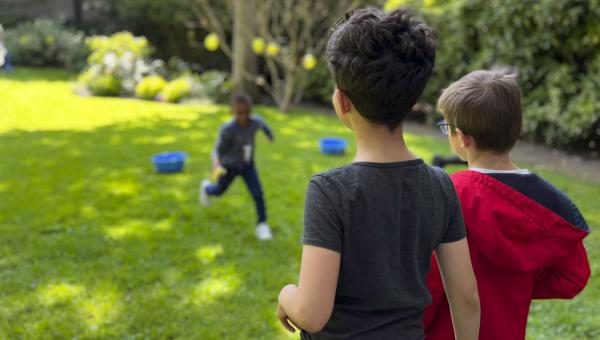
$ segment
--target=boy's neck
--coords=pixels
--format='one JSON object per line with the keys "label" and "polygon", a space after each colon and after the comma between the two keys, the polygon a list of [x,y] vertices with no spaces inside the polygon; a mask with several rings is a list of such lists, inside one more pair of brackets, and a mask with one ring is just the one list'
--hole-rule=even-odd
{"label": "boy's neck", "polygon": [[399,126],[394,132],[390,132],[388,128],[384,126],[374,125],[364,126],[360,127],[355,126],[355,133],[357,149],[354,161],[359,162],[387,163],[398,162],[416,159],[417,157],[409,151],[405,143],[404,139],[402,126]]}
{"label": "boy's neck", "polygon": [[519,169],[510,159],[509,153],[502,154],[498,154],[491,152],[478,152],[471,155],[469,155],[467,160],[469,168],[479,168],[495,170],[514,170]]}

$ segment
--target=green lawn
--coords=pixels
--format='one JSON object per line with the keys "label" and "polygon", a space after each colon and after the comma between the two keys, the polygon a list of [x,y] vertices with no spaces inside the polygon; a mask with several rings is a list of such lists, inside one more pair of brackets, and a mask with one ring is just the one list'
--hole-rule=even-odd
{"label": "green lawn", "polygon": [[[9,77],[0,76],[0,339],[107,339],[284,339],[289,337],[273,316],[278,291],[283,284],[297,280],[305,185],[312,174],[350,161],[352,156],[326,157],[319,154],[316,143],[319,137],[334,135],[350,138],[350,134],[332,117],[299,111],[284,115],[271,108],[257,108],[276,130],[276,143],[270,145],[262,135],[258,140],[258,164],[275,239],[272,243],[259,243],[254,236],[254,214],[252,201],[241,181],[236,182],[227,194],[208,209],[197,205],[197,184],[209,172],[209,156],[218,126],[229,117],[225,106],[172,105],[133,100],[79,97],[71,93],[70,74],[61,71],[21,69]],[[574,300],[535,303],[529,329],[529,339],[567,339],[600,338],[600,286],[599,279],[600,237],[596,232],[586,240],[595,274],[585,292]],[[559,174],[542,173],[574,198],[593,228],[600,228],[600,184],[584,182]],[[166,150],[186,150],[190,157],[185,173],[174,175],[155,175],[149,160],[151,154]],[[433,152],[448,152],[448,147],[429,137],[407,136],[411,149],[429,161]]]}

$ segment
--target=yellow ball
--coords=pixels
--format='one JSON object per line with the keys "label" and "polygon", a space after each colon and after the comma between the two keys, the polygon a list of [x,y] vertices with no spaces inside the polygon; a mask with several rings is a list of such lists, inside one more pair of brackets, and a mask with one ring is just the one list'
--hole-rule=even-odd
{"label": "yellow ball", "polygon": [[259,55],[263,54],[265,50],[266,46],[265,40],[257,37],[252,40],[252,48],[253,52]]}
{"label": "yellow ball", "polygon": [[315,68],[317,64],[317,60],[314,55],[313,55],[309,53],[304,56],[302,62],[303,67],[307,70],[311,70]]}
{"label": "yellow ball", "polygon": [[204,40],[204,44],[205,48],[209,51],[216,51],[219,47],[220,43],[218,35],[215,33],[211,33],[206,36]]}
{"label": "yellow ball", "polygon": [[266,51],[267,55],[271,56],[275,56],[279,54],[280,50],[280,48],[278,44],[274,42],[271,42],[267,44]]}

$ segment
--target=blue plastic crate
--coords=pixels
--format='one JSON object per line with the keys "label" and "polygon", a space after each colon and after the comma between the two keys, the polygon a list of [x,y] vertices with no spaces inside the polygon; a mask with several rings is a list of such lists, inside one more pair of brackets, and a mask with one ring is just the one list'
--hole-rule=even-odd
{"label": "blue plastic crate", "polygon": [[161,153],[154,155],[151,159],[153,164],[155,168],[158,173],[173,173],[182,171],[185,165],[185,162],[187,158],[187,153],[179,151],[174,152],[167,152]]}
{"label": "blue plastic crate", "polygon": [[339,138],[333,138],[329,137],[320,139],[320,149],[322,154],[329,155],[341,155],[345,154],[347,146],[347,142],[343,139]]}

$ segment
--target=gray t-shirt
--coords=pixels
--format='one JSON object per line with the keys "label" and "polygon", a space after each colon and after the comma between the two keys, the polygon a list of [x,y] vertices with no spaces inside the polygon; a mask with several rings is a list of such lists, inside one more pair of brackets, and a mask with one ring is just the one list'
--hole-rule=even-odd
{"label": "gray t-shirt", "polygon": [[255,136],[257,131],[263,130],[269,139],[273,141],[273,135],[269,127],[259,115],[252,114],[247,125],[241,125],[234,119],[226,123],[221,126],[218,139],[216,143],[214,153],[218,155],[221,163],[224,167],[232,169],[241,169],[248,165],[253,163],[254,156]]}
{"label": "gray t-shirt", "polygon": [[459,201],[450,178],[443,170],[427,165],[421,159],[392,163],[376,163],[358,162],[314,176],[309,183],[306,201],[303,243],[333,250],[341,254],[341,263],[333,313],[322,332],[312,334],[302,332],[302,339],[424,339],[424,332],[422,322],[423,311],[432,300],[425,282],[430,266],[432,253],[440,243],[459,241],[465,237],[465,230]]}

